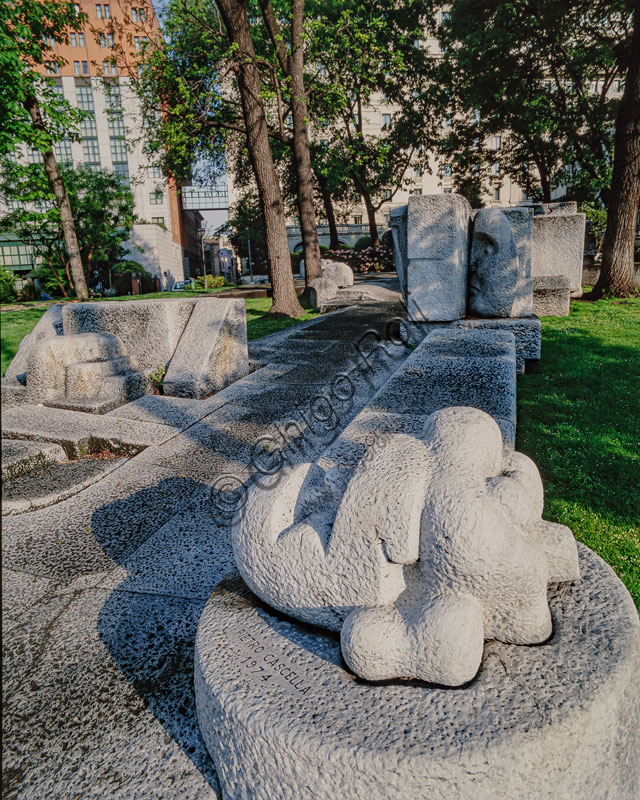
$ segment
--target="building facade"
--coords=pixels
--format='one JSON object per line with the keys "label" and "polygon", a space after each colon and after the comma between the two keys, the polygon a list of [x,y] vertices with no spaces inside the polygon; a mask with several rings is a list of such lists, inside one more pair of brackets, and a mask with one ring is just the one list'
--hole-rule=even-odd
{"label": "building facade", "polygon": [[[143,47],[150,32],[159,32],[159,25],[151,5],[133,6],[126,2],[98,3],[81,0],[75,6],[87,15],[88,20],[70,34],[68,43],[50,45],[67,62],[62,66],[47,61],[41,71],[53,80],[59,91],[70,104],[87,112],[80,129],[80,142],[65,138],[54,147],[58,162],[87,166],[93,169],[113,171],[130,187],[135,199],[135,212],[139,220],[133,227],[130,238],[129,258],[140,263],[158,281],[163,289],[170,289],[174,282],[202,273],[202,259],[200,243],[202,216],[197,210],[182,210],[177,188],[162,175],[160,168],[149,161],[144,152],[142,136],[143,127],[140,103],[126,74],[120,74],[119,58],[115,56],[113,31],[115,27],[121,47],[129,48],[132,58]],[[27,248],[10,236],[0,242],[0,263],[20,274],[30,271],[34,265]],[[15,154],[18,160],[41,161],[41,155],[22,146]]]}

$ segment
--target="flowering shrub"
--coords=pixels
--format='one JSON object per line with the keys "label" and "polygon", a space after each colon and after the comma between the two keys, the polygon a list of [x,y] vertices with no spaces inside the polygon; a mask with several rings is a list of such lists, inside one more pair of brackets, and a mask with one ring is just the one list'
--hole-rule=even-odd
{"label": "flowering shrub", "polygon": [[330,251],[326,254],[326,258],[330,260],[341,261],[349,265],[356,273],[365,274],[372,270],[378,272],[384,270],[390,270],[394,269],[393,255],[390,248],[380,244],[378,247],[368,247],[360,251],[350,250],[340,250]]}
{"label": "flowering shrub", "polygon": [[[225,285],[225,281],[223,276],[216,276],[206,275],[206,289],[217,288],[221,288]],[[196,279],[196,288],[201,290],[205,288],[205,276],[198,276]]]}

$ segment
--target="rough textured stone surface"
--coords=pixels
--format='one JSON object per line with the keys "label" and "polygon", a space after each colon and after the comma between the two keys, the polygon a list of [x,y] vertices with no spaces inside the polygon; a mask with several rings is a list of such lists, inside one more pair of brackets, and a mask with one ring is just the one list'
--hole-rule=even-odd
{"label": "rough textured stone surface", "polygon": [[549,316],[567,316],[570,311],[570,290],[569,279],[561,274],[557,276],[547,276],[534,278],[533,311],[538,317]]}
{"label": "rough textured stone surface", "polygon": [[531,277],[531,259],[533,235],[533,210],[528,208],[508,207],[500,209],[508,219],[511,226],[518,254],[521,269],[524,268],[522,275],[527,278]]}
{"label": "rough textured stone surface", "polygon": [[408,245],[407,240],[407,228],[408,206],[402,206],[402,207],[391,209],[389,215],[389,224],[392,231],[394,251],[394,262],[399,281],[401,291],[406,303],[407,300],[407,272],[408,266],[407,249]]}
{"label": "rough textured stone surface", "polygon": [[170,360],[197,301],[189,299],[157,300],[115,301],[100,303],[87,303],[69,304],[64,307],[63,314],[64,335],[94,332],[109,333],[117,336],[121,343],[123,354],[127,356],[134,369],[155,369],[159,364],[166,365]]}
{"label": "rough textured stone surface", "polygon": [[524,373],[526,361],[535,361],[541,358],[541,324],[539,318],[535,317],[530,318],[488,319],[465,319],[454,322],[450,327],[478,330],[494,330],[514,334],[516,345],[516,365],[518,374]]}
{"label": "rough textured stone surface", "polygon": [[464,800],[589,798],[593,800],[626,800],[640,793],[640,705],[640,632],[636,610],[624,586],[605,563],[580,544],[581,582],[549,589],[549,603],[555,631],[541,646],[523,647],[495,642],[485,644],[482,667],[474,681],[458,691],[404,680],[376,685],[354,680],[341,659],[338,639],[312,631],[265,608],[243,587],[239,577],[222,583],[209,600],[200,619],[196,644],[195,679],[198,720],[226,798],[276,798],[294,800],[312,795],[317,800],[347,796],[361,800],[386,800],[399,797]]}
{"label": "rough textured stone surface", "polygon": [[26,386],[18,382],[3,378],[1,380],[1,404],[3,409],[18,405],[26,402],[27,392]]}
{"label": "rough textured stone surface", "polygon": [[513,335],[509,332],[491,331],[465,331],[452,328],[436,328],[415,350],[368,404],[373,411],[429,415],[439,409],[451,406],[470,406],[491,414],[501,428],[505,441],[514,443],[516,424],[516,361]]}
{"label": "rough textured stone surface", "polygon": [[66,461],[66,454],[60,445],[51,442],[35,441],[18,441],[2,438],[2,481],[19,477],[35,469],[42,468],[49,464]]}
{"label": "rough textured stone surface", "polygon": [[564,275],[568,278],[571,292],[579,295],[581,291],[581,283],[585,229],[585,214],[563,214],[534,215],[534,231],[532,253],[532,277]]}
{"label": "rough textured stone surface", "polygon": [[62,304],[53,304],[41,317],[31,332],[22,339],[15,355],[5,373],[5,380],[10,381],[17,381],[23,385],[26,381],[27,369],[35,349],[40,341],[44,339],[62,335],[63,326],[62,319]]}
{"label": "rough textured stone surface", "polygon": [[167,395],[200,398],[222,389],[248,373],[248,360],[245,304],[243,300],[208,298],[197,301],[172,357],[164,381],[164,390]]}
{"label": "rough textured stone surface", "polygon": [[505,214],[499,209],[483,209],[475,215],[469,270],[469,309],[471,314],[486,317],[517,317],[530,316],[532,312],[532,280],[526,277],[525,265],[520,263],[511,226]]}
{"label": "rough textured stone surface", "polygon": [[338,286],[336,282],[327,277],[324,277],[316,279],[309,284],[310,294],[310,303],[313,308],[321,310],[333,299],[335,298],[338,292]]}
{"label": "rough textured stone surface", "polygon": [[575,541],[568,527],[542,521],[543,487],[534,463],[521,453],[503,450],[501,431],[488,414],[473,408],[457,407],[438,410],[426,419],[421,437],[391,434],[361,460],[340,497],[330,472],[324,476],[324,494],[311,464],[301,464],[282,478],[277,486],[254,486],[233,530],[233,546],[237,567],[250,588],[270,606],[310,623],[341,631],[342,653],[351,669],[362,678],[379,681],[406,676],[455,687],[473,679],[479,667],[485,638],[520,644],[537,644],[550,637],[552,625],[546,597],[548,583],[579,579]]}
{"label": "rough textured stone surface", "polygon": [[454,320],[464,316],[467,298],[467,281],[471,208],[467,200],[459,194],[411,196],[408,203],[407,224],[407,308],[409,319],[413,321],[439,321]]}
{"label": "rough textured stone surface", "polygon": [[30,405],[25,405],[10,409],[3,414],[2,425],[2,433],[4,438],[58,443],[63,447],[70,458],[105,449],[124,454],[136,454],[151,444],[159,444],[174,435],[174,430],[168,426],[118,419],[62,409]]}
{"label": "rough textured stone surface", "polygon": [[352,269],[345,263],[325,259],[321,259],[322,276],[335,282],[339,288],[344,288],[353,286],[354,282],[354,274]]}

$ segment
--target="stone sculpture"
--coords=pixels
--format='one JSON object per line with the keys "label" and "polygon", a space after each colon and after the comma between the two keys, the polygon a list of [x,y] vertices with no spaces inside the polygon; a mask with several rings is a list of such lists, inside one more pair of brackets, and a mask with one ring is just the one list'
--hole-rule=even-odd
{"label": "stone sculpture", "polygon": [[417,678],[453,687],[473,679],[480,666],[485,638],[520,644],[537,644],[548,638],[553,628],[547,600],[547,584],[579,578],[576,543],[569,528],[542,520],[543,492],[537,468],[525,455],[504,449],[497,423],[483,411],[464,406],[438,410],[427,418],[421,438],[392,434],[360,461],[341,493],[344,479],[306,463],[295,467],[271,491],[254,487],[233,532],[233,550],[238,568],[250,588],[268,604],[298,619],[340,632],[343,656],[354,672],[364,679]]}
{"label": "stone sculpture", "polygon": [[321,259],[322,276],[335,282],[339,288],[346,288],[354,285],[354,274],[352,269],[345,263],[325,259]]}
{"label": "stone sculpture", "polygon": [[483,209],[475,216],[469,270],[469,310],[473,314],[485,317],[519,317],[531,315],[533,283],[525,274],[525,265],[520,263],[511,225],[506,215],[500,209]]}
{"label": "stone sculpture", "polygon": [[329,277],[324,276],[314,280],[309,284],[310,294],[310,303],[312,307],[321,310],[332,300],[337,296],[339,287],[337,283]]}

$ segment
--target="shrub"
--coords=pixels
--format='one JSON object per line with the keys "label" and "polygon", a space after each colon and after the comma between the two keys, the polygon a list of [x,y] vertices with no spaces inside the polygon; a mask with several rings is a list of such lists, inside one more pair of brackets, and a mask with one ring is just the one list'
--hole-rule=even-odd
{"label": "shrub", "polygon": [[0,302],[10,302],[16,297],[15,280],[13,273],[4,267],[0,267]]}
{"label": "shrub", "polygon": [[392,251],[389,247],[382,245],[376,247],[368,247],[361,251],[351,250],[345,250],[333,251],[328,254],[328,258],[348,264],[356,273],[366,274],[371,270],[378,272],[385,270],[390,270],[394,267]]}
{"label": "shrub", "polygon": [[353,247],[353,250],[358,252],[363,250],[371,246],[371,240],[370,236],[361,236],[356,242]]}
{"label": "shrub", "polygon": [[196,288],[200,290],[217,288],[221,288],[225,286],[225,281],[223,276],[219,276],[206,275],[206,281],[204,276],[198,276],[196,279]]}

